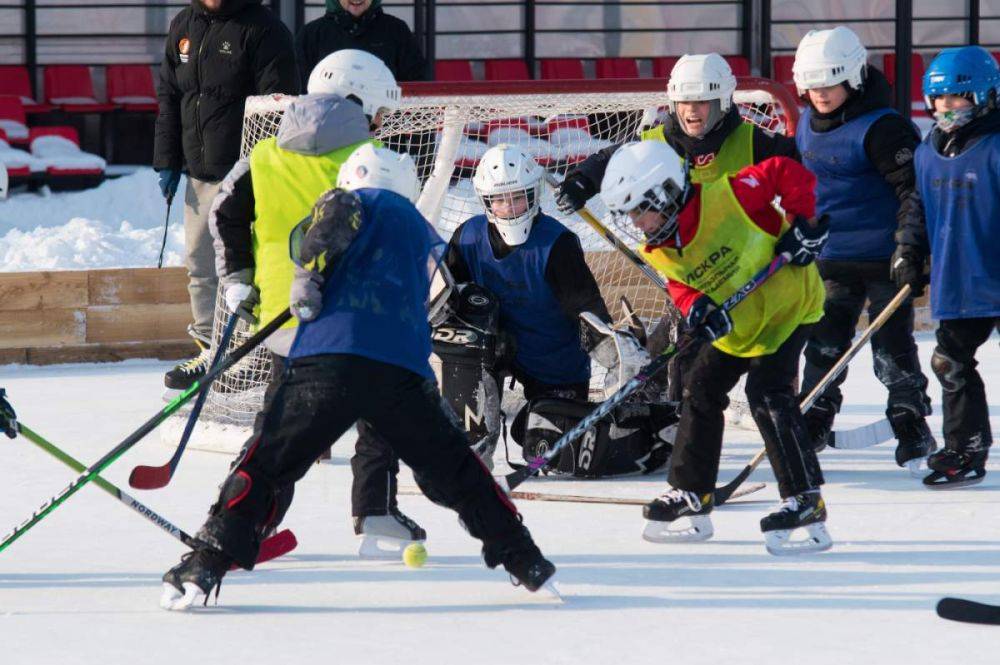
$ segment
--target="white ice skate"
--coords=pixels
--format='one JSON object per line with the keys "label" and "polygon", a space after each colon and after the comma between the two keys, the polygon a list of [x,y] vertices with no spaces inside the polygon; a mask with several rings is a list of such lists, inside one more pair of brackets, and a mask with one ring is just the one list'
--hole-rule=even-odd
{"label": "white ice skate", "polygon": [[160,601],[160,607],[167,610],[176,611],[186,611],[196,604],[201,605],[205,604],[207,597],[204,591],[194,583],[190,582],[183,582],[184,592],[182,595],[173,584],[164,583]]}
{"label": "white ice skate", "polygon": [[715,532],[709,515],[713,508],[713,497],[711,493],[700,496],[695,493],[669,487],[666,491],[643,508],[643,514],[647,521],[641,537],[647,541],[657,543],[696,542],[708,540]]}
{"label": "white ice skate", "polygon": [[354,522],[355,533],[359,539],[359,557],[366,559],[400,559],[405,548],[411,544],[422,543],[426,540],[426,532],[418,524],[395,508],[388,515],[355,517]]}

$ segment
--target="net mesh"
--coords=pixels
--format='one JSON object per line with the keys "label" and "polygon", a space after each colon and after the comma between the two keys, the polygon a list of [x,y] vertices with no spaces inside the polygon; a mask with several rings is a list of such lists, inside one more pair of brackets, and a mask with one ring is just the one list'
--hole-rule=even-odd
{"label": "net mesh", "polygon": [[[436,95],[405,95],[400,109],[386,116],[375,137],[393,150],[409,153],[415,160],[423,189],[417,206],[446,239],[466,219],[484,212],[470,180],[483,152],[500,142],[520,145],[559,180],[573,166],[602,148],[638,138],[641,130],[661,122],[666,111],[666,96],[661,83],[651,82],[648,90],[617,92],[547,92],[508,94]],[[613,318],[621,317],[621,298],[625,297],[648,326],[674,310],[662,291],[577,216],[563,216],[556,208],[552,188],[544,187],[541,210],[562,222],[580,237],[585,254]],[[214,383],[203,413],[209,418],[227,424],[250,426],[260,407],[270,370],[270,357],[261,346]],[[744,119],[773,132],[784,133],[797,112],[794,106],[781,104],[775,83],[762,79],[741,80],[734,98]],[[247,156],[257,142],[276,134],[283,112],[294,98],[280,95],[249,98],[246,103],[241,154]],[[214,337],[217,342],[228,316],[220,299],[216,309]],[[587,204],[593,214],[614,230],[598,196]],[[595,366],[591,395],[599,399],[603,393],[604,372]],[[245,342],[251,333],[241,321],[230,348]],[[737,420],[745,415],[746,408],[734,390],[734,408],[729,415]],[[504,403],[509,414],[517,405],[519,393],[509,393]]]}

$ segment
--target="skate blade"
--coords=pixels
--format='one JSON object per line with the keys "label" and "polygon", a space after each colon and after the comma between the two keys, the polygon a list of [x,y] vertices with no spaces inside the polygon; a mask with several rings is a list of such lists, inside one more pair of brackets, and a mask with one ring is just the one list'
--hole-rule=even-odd
{"label": "skate blade", "polygon": [[548,580],[539,590],[543,593],[539,595],[541,598],[558,604],[562,604],[565,602],[561,593],[556,585],[553,577]]}
{"label": "skate blade", "polygon": [[985,477],[985,471],[980,475],[974,475],[958,480],[948,480],[948,476],[942,472],[934,471],[923,479],[924,486],[931,490],[940,491],[944,491],[964,488],[982,482]]}
{"label": "skate blade", "polygon": [[411,544],[420,543],[424,541],[406,540],[384,536],[366,535],[362,534],[359,538],[358,556],[362,559],[371,560],[401,560],[403,551]]}
{"label": "skate blade", "polygon": [[163,583],[163,589],[160,600],[160,607],[167,610],[176,611],[185,611],[192,607],[197,602],[204,604],[206,596],[198,586],[189,582],[182,583],[185,591],[182,595],[172,584],[167,583]]}
{"label": "skate blade", "polygon": [[800,540],[792,540],[791,536],[800,529],[777,530],[765,532],[765,542],[767,550],[770,554],[777,556],[792,556],[822,552],[831,548],[833,543],[827,531],[824,523],[820,522],[803,527],[807,532],[807,538]]}
{"label": "skate blade", "polygon": [[929,471],[929,470],[926,464],[926,457],[912,459],[905,462],[905,466],[908,471],[910,476],[913,478],[922,479]]}
{"label": "skate blade", "polygon": [[[664,522],[648,520],[642,534],[642,538],[647,541],[660,544],[667,543],[698,542],[708,540],[714,535],[714,529],[709,515],[697,515],[683,518],[674,522]],[[687,520],[687,525],[683,524],[683,520]]]}

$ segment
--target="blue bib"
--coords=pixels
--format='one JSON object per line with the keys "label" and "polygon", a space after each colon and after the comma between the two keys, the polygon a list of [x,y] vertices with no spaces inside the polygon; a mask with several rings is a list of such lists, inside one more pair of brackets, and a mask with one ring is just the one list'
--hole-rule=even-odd
{"label": "blue bib", "polygon": [[496,294],[500,302],[500,326],[516,339],[515,364],[528,375],[546,384],[563,384],[589,381],[591,362],[581,346],[579,323],[566,317],[544,277],[550,251],[557,238],[569,230],[553,218],[541,213],[535,220],[527,241],[502,259],[495,258],[488,236],[488,221],[485,215],[476,216],[464,223],[458,246],[475,282]]}
{"label": "blue bib", "polygon": [[820,258],[834,260],[887,260],[895,250],[894,233],[897,227],[896,217],[900,204],[892,188],[877,171],[865,152],[864,141],[869,128],[879,119],[896,111],[886,108],[871,111],[827,132],[819,133],[810,129],[811,108],[805,111],[797,125],[796,142],[804,164],[817,178],[817,213],[830,215],[829,239]]}
{"label": "blue bib", "polygon": [[363,222],[359,232],[324,285],[322,311],[314,321],[301,324],[289,355],[291,359],[322,354],[353,354],[405,368],[431,380],[435,377],[429,364],[431,349],[431,332],[427,317],[427,302],[430,284],[428,261],[432,251],[439,257],[445,243],[412,204],[394,191],[375,189],[358,189],[357,193],[361,199]]}
{"label": "blue bib", "polygon": [[928,136],[918,148],[915,157],[916,181],[924,207],[931,254],[931,280],[930,297],[932,316],[936,319],[956,319],[1000,316],[1000,244],[1000,208],[1000,134],[995,133],[985,137],[959,156],[943,157],[933,147]]}

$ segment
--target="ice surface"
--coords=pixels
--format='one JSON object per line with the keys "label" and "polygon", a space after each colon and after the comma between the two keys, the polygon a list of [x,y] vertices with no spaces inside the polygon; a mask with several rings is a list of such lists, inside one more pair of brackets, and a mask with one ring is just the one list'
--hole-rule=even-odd
{"label": "ice surface", "polygon": [[[301,546],[289,557],[225,578],[218,606],[199,616],[168,613],[157,608],[161,574],[177,561],[183,547],[95,488],[85,488],[0,556],[0,632],[3,663],[255,663],[420,664],[649,663],[968,664],[997,662],[1000,631],[947,623],[934,616],[935,601],[946,594],[1000,602],[1000,467],[994,462],[983,484],[953,493],[926,491],[893,464],[893,446],[822,453],[834,549],[811,558],[781,559],[766,555],[757,522],[778,497],[766,463],[752,478],[769,482],[768,488],[714,514],[715,538],[705,543],[664,546],[642,542],[639,508],[521,501],[519,506],[539,543],[557,565],[563,606],[510,586],[504,573],[483,568],[476,546],[449,512],[417,496],[400,496],[401,507],[429,531],[429,563],[418,571],[396,563],[358,562],[349,517],[349,440],[339,442],[332,463],[314,467],[300,484],[285,526],[295,529]],[[132,361],[120,364],[49,367],[0,366],[0,379],[23,421],[85,462],[92,462],[159,409],[164,362]],[[0,530],[8,531],[76,475],[27,441],[0,439]],[[198,527],[230,460],[222,455],[190,451],[167,489],[133,493],[190,533]],[[885,392],[872,376],[869,354],[861,353],[845,386],[846,402],[839,428],[882,418]],[[662,488],[663,476],[592,482],[529,481],[524,488],[647,498]],[[730,479],[761,445],[755,432],[728,430],[720,480]],[[170,454],[152,435],[108,470],[108,478],[126,488],[128,471],[137,463],[162,464]],[[981,369],[990,394],[994,431],[1000,430],[1000,353],[995,336],[980,351]],[[932,377],[933,431],[940,434],[939,387]],[[922,334],[919,349],[926,369],[934,341]]]}

